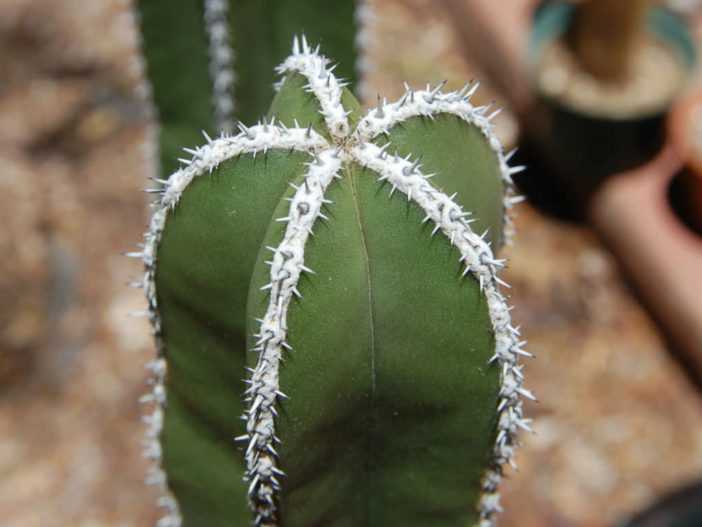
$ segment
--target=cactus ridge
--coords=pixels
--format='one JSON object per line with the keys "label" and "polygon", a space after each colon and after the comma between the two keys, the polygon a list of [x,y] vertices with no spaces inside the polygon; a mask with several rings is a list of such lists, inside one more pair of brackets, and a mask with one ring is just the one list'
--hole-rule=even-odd
{"label": "cactus ridge", "polygon": [[234,54],[231,42],[230,27],[227,20],[228,2],[224,0],[204,0],[204,12],[205,28],[208,38],[208,52],[210,60],[209,69],[212,85],[212,95],[214,111],[215,125],[218,132],[231,133],[234,127],[233,116],[235,108],[233,91],[236,79],[233,67]]}
{"label": "cactus ridge", "polygon": [[523,378],[521,367],[517,365],[518,356],[532,356],[522,349],[525,343],[519,339],[519,330],[511,326],[509,310],[498,285],[509,286],[497,276],[505,261],[494,257],[489,243],[484,240],[485,233],[480,237],[471,230],[470,212],[465,212],[452,198],[437,190],[417,168],[417,162],[390,156],[380,147],[367,143],[355,147],[354,153],[363,165],[380,174],[379,181],[386,181],[392,185],[391,193],[396,189],[415,201],[426,213],[424,222],[431,220],[435,225],[432,235],[441,230],[458,249],[465,267],[462,277],[470,273],[478,279],[481,292],[486,295],[496,340],[496,351],[490,362],[498,361],[502,370],[498,409],[500,416],[498,422],[498,431],[490,466],[483,479],[483,492],[478,508],[483,525],[491,525],[494,513],[501,511],[497,489],[501,476],[502,466],[506,461],[516,467],[513,460],[516,434],[520,428],[531,432],[528,419],[523,418],[520,396],[535,400],[531,392],[522,387]]}
{"label": "cactus ridge", "polygon": [[251,377],[251,385],[246,394],[250,405],[247,415],[247,435],[243,439],[249,440],[246,456],[250,504],[256,515],[255,525],[270,525],[275,517],[275,493],[281,489],[277,476],[285,475],[277,467],[277,452],[272,444],[280,441],[275,435],[276,397],[286,397],[278,390],[279,366],[284,349],[292,349],[285,341],[287,328],[286,321],[287,308],[294,295],[300,297],[296,287],[300,276],[305,269],[304,262],[305,246],[315,220],[321,216],[325,190],[334,178],[340,178],[342,160],[338,150],[327,150],[315,156],[315,160],[308,164],[309,170],[304,176],[304,183],[298,187],[291,202],[289,216],[277,220],[287,222],[286,232],[280,245],[274,249],[270,272],[271,282],[263,287],[270,291],[270,301],[266,312],[261,321],[255,351],[259,353],[259,361]]}
{"label": "cactus ridge", "polygon": [[[164,358],[160,357],[145,366],[154,376],[149,380],[152,385],[152,391],[140,398],[140,403],[149,403],[154,405],[152,412],[142,417],[142,421],[147,424],[146,439],[142,442],[143,448],[142,457],[153,460],[153,465],[147,470],[146,485],[157,485],[162,493],[156,504],[167,512],[157,523],[157,527],[179,527],[181,523],[181,515],[177,501],[168,488],[166,475],[161,467],[162,453],[161,445],[159,440],[163,426],[164,416],[164,407],[166,402],[165,379],[167,366]],[[157,346],[160,350],[159,341],[157,337]],[[151,316],[152,323],[157,321]]]}
{"label": "cactus ridge", "polygon": [[509,211],[520,198],[515,196],[510,175],[522,168],[511,166],[491,128],[489,107],[475,107],[468,101],[478,85],[469,83],[461,92],[442,93],[443,84],[414,92],[410,87],[397,103],[379,102],[378,107],[367,112],[353,131],[342,102],[343,84],[333,75],[329,60],[310,47],[304,38],[294,40],[293,53],[277,70],[283,75],[302,74],[307,80],[306,89],[318,100],[331,142],[310,127],[288,127],[274,120],[249,127],[241,126],[238,135],[209,139],[203,147],[187,151],[193,158],[179,160],[185,165],[161,185],[143,251],[131,255],[142,258],[146,271],[143,283],[157,344],[157,359],[149,366],[155,375],[152,392],[141,399],[157,404],[152,415],[144,419],[148,423],[146,455],[156,461],[149,482],[160,485],[167,514],[158,527],[181,525],[180,513],[160,466],[162,459],[158,441],[163,425],[166,366],[155,287],[156,252],[168,215],[190,183],[199,176],[211,173],[219,164],[233,157],[278,149],[308,152],[311,156],[301,183],[295,187],[287,215],[275,220],[286,223],[283,238],[277,247],[267,247],[273,254],[270,262],[270,282],[261,289],[269,290],[268,306],[259,321],[256,348],[258,361],[247,382],[246,434],[236,439],[247,442],[246,457],[249,505],[254,515],[254,525],[277,526],[277,505],[283,473],[277,463],[276,400],[287,397],[279,390],[279,363],[290,346],[286,341],[288,307],[293,298],[301,296],[296,288],[301,274],[314,272],[305,266],[305,247],[317,219],[326,219],[322,208],[331,202],[325,198],[326,189],[350,164],[366,167],[391,187],[390,192],[400,191],[425,211],[424,222],[434,222],[433,235],[440,231],[460,253],[460,260],[465,266],[463,277],[471,275],[478,281],[481,293],[485,296],[495,336],[495,353],[489,362],[498,362],[501,371],[496,438],[489,465],[483,476],[481,497],[477,506],[480,527],[494,524],[494,513],[501,511],[497,490],[504,462],[513,465],[518,429],[530,431],[529,420],[522,416],[522,398],[535,399],[524,387],[518,356],[532,356],[524,350],[519,330],[511,325],[509,309],[499,286],[509,287],[497,276],[505,261],[495,258],[490,243],[471,229],[472,215],[430,182],[432,175],[421,172],[420,158],[402,157],[385,152],[390,143],[380,145],[370,141],[379,139],[394,125],[417,115],[431,118],[447,112],[478,128],[495,154],[504,186],[505,225],[510,225]]}
{"label": "cactus ridge", "polygon": [[166,397],[165,383],[167,371],[164,346],[161,337],[161,323],[158,310],[155,280],[156,266],[156,252],[169,212],[175,208],[181,195],[194,178],[211,172],[224,160],[244,154],[264,153],[270,148],[301,150],[309,152],[323,148],[327,144],[325,139],[311,129],[284,129],[273,124],[248,127],[241,126],[242,132],[235,137],[223,137],[213,140],[209,138],[207,144],[194,150],[188,149],[193,158],[181,160],[185,166],[171,176],[167,181],[155,180],[159,185],[157,189],[159,197],[154,204],[157,210],[152,217],[142,250],[127,255],[142,259],[145,269],[145,274],[142,284],[148,303],[147,315],[151,322],[156,342],[157,359],[146,365],[153,375],[150,381],[152,391],[140,398],[141,402],[155,404],[151,414],[144,416],[143,420],[147,425],[143,456],[154,461],[147,474],[147,484],[158,485],[163,494],[158,503],[167,513],[158,523],[158,527],[176,527],[181,525],[181,516],[177,502],[168,489],[166,476],[161,467],[162,455],[159,439],[162,430]]}
{"label": "cactus ridge", "polygon": [[283,76],[277,87],[282,86],[289,74],[298,73],[307,78],[308,83],[305,88],[308,92],[312,93],[322,106],[320,111],[324,119],[333,141],[337,143],[345,139],[349,132],[349,123],[347,117],[351,112],[345,110],[341,102],[343,89],[347,84],[339,81],[333,74],[336,65],[330,65],[331,61],[319,53],[319,46],[312,50],[303,34],[301,41],[296,37],[294,41],[292,54],[281,65],[276,68],[277,72]]}
{"label": "cactus ridge", "polygon": [[514,205],[524,198],[515,194],[515,188],[511,176],[523,170],[523,166],[509,167],[508,162],[514,151],[504,156],[500,142],[492,131],[491,121],[501,112],[500,108],[488,114],[490,106],[473,107],[469,101],[481,83],[470,81],[460,91],[446,94],[440,92],[445,82],[432,89],[428,84],[424,91],[413,91],[405,83],[406,93],[396,102],[388,104],[386,100],[378,98],[377,110],[369,112],[359,123],[357,131],[359,141],[370,141],[384,134],[394,126],[414,116],[424,116],[432,119],[439,114],[451,114],[477,127],[488,140],[491,148],[497,153],[504,190],[503,204],[505,211],[503,227],[508,244],[513,233],[513,220],[511,214]]}
{"label": "cactus ridge", "polygon": [[370,73],[374,72],[374,65],[369,52],[373,44],[373,27],[377,18],[374,10],[367,0],[357,0],[354,16],[357,29],[354,39],[354,44],[357,53],[356,72],[358,80],[354,88],[355,92],[359,99],[364,100],[370,91],[370,86],[366,79]]}

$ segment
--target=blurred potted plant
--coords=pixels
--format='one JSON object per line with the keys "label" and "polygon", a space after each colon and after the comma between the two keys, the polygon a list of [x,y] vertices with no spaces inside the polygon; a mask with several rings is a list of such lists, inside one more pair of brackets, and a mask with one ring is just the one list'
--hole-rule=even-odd
{"label": "blurred potted plant", "polygon": [[[694,382],[702,388],[702,274],[702,239],[677,216],[668,198],[671,182],[684,164],[680,148],[673,148],[674,132],[666,133],[663,125],[672,105],[679,107],[684,99],[679,96],[694,66],[697,47],[687,26],[695,21],[691,12],[684,20],[665,9],[635,0],[590,0],[578,4],[535,0],[506,0],[499,14],[479,0],[443,0],[467,58],[481,70],[520,121],[523,134],[517,161],[530,167],[517,176],[517,183],[535,205],[561,217],[587,221],[613,252],[638,295],[659,324]],[[581,78],[616,92],[624,81],[607,78],[608,69],[621,70],[621,55],[641,53],[641,34],[657,42],[657,52],[678,57],[678,83],[670,85],[667,96],[660,95],[646,110],[619,105],[617,112],[579,110],[562,97],[573,71],[550,67],[545,58],[548,48],[559,42],[562,49],[550,52],[565,55],[573,63],[594,61],[593,57],[578,59],[583,50],[612,64],[597,73],[581,72]],[[653,81],[665,76],[662,69],[652,67]],[[605,44],[597,51],[591,41],[604,38]],[[650,91],[650,83],[643,81],[644,91]],[[613,22],[626,29],[611,29]],[[539,89],[545,82],[551,89]],[[597,30],[605,23],[606,31]]]}
{"label": "blurred potted plant", "polygon": [[540,99],[528,127],[546,161],[563,174],[572,178],[576,193],[585,193],[608,175],[638,166],[653,157],[663,144],[665,115],[684,85],[695,62],[695,48],[684,22],[670,11],[642,0],[590,0],[579,5],[562,2],[545,2],[535,11],[529,44],[527,64],[531,84]]}

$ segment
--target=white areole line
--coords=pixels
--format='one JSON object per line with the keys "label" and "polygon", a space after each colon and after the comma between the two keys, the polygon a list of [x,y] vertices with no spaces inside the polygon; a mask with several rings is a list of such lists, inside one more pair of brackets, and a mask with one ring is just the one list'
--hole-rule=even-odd
{"label": "white areole line", "polygon": [[154,190],[158,200],[153,204],[157,209],[153,215],[141,250],[126,255],[142,259],[146,271],[141,283],[136,284],[143,288],[149,306],[146,313],[152,325],[156,343],[157,358],[146,366],[154,374],[151,380],[152,391],[141,398],[142,402],[154,404],[151,414],[144,416],[143,420],[148,425],[144,442],[144,456],[153,460],[153,464],[148,470],[147,483],[157,485],[162,492],[157,504],[165,510],[165,515],[158,521],[158,527],[181,527],[182,517],[178,504],[168,487],[167,477],[162,468],[162,453],[159,439],[163,429],[164,410],[167,400],[165,385],[167,373],[161,321],[158,311],[156,287],[156,255],[168,214],[175,208],[184,191],[193,180],[216,169],[221,163],[236,156],[248,154],[255,155],[272,149],[314,151],[326,146],[327,142],[322,136],[309,129],[286,129],[278,126],[261,124],[247,128],[243,127],[239,136],[208,139],[208,143],[194,150],[187,150],[193,157],[181,160],[184,166],[165,180],[155,180],[159,187]]}

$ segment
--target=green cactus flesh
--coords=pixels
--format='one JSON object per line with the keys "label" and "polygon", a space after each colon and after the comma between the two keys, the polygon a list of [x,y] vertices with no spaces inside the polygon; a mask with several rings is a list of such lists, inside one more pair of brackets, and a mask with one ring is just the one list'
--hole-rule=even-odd
{"label": "green cactus flesh", "polygon": [[502,464],[511,460],[517,428],[529,428],[521,414],[520,396],[533,397],[523,386],[517,356],[526,354],[510,321],[497,273],[503,262],[494,257],[491,247],[500,245],[507,210],[512,204],[510,170],[484,108],[469,104],[473,88],[444,94],[439,88],[408,92],[396,103],[381,102],[364,116],[355,100],[331,73],[328,60],[302,41],[278,70],[284,76],[267,120],[191,151],[193,157],[164,184],[142,255],[147,270],[144,282],[158,346],[153,393],[145,399],[158,403],[151,417],[147,453],[157,461],[151,479],[164,487],[165,525],[208,526],[240,525],[323,526],[490,526],[499,507],[497,490]]}

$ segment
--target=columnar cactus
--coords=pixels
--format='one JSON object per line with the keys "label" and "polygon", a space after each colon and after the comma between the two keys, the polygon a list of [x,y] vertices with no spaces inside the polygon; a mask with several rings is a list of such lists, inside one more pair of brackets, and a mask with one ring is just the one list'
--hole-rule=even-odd
{"label": "columnar cactus", "polygon": [[266,112],[273,96],[274,68],[287,56],[292,38],[303,30],[311,38],[324,43],[326,51],[339,62],[341,75],[353,80],[356,68],[363,68],[363,61],[357,61],[357,48],[362,48],[367,39],[358,19],[369,18],[362,0],[338,0],[333,3],[317,0],[149,0],[136,0],[141,30],[141,44],[152,89],[152,99],[158,114],[160,126],[160,163],[165,175],[171,174],[177,167],[176,158],[182,147],[194,146],[200,142],[200,129],[213,135],[233,132],[236,119],[249,125]]}
{"label": "columnar cactus", "polygon": [[495,257],[514,198],[507,158],[491,129],[493,114],[468,102],[478,85],[469,83],[461,92],[442,93],[443,85],[418,91],[408,88],[397,103],[383,101],[365,114],[324,57],[303,39],[277,70],[283,76],[266,120],[205,143],[162,185],[142,255],[146,267],[145,286],[158,346],[153,393],[145,398],[158,403],[148,420],[151,425],[147,453],[158,462],[151,479],[164,487],[165,525],[366,526],[490,526],[499,505],[497,487],[504,463],[512,460],[518,428],[528,428],[519,397],[533,397],[524,387],[517,356],[526,354],[510,319],[498,272],[505,262]]}

